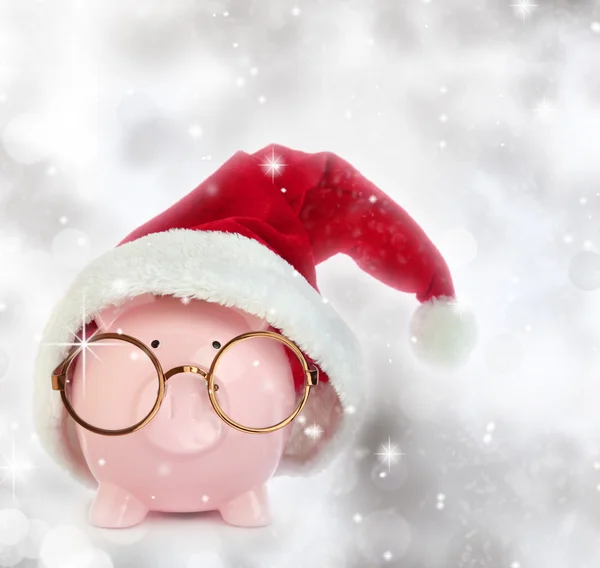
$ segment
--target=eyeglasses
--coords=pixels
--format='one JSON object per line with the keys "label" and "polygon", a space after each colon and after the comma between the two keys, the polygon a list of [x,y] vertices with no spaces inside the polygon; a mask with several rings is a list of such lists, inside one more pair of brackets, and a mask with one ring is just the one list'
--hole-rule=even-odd
{"label": "eyeglasses", "polygon": [[[277,333],[266,331],[244,333],[234,338],[220,348],[207,372],[193,365],[177,366],[165,372],[153,350],[137,338],[122,333],[103,333],[95,334],[73,348],[51,375],[52,389],[60,391],[62,401],[69,415],[82,427],[97,434],[112,436],[130,434],[146,426],[157,414],[165,400],[168,380],[180,373],[190,373],[205,381],[209,401],[214,411],[228,426],[245,433],[267,433],[276,431],[290,424],[306,406],[311,389],[319,383],[319,371],[314,365],[310,365],[301,351],[292,341]],[[238,381],[245,381],[250,390],[266,392],[274,386],[271,368],[278,368],[268,364],[281,355],[286,351],[289,360],[297,360],[304,379],[303,389],[295,408],[286,418],[266,427],[247,426],[241,422],[251,422],[257,418],[243,413],[253,405],[231,405],[244,407],[241,411],[225,410],[224,398],[219,401],[219,385],[215,383],[215,371],[220,364],[222,368],[220,376],[225,377],[231,370]],[[92,424],[99,421],[94,415],[101,403],[111,406],[111,421],[120,412],[125,414],[121,419],[132,426],[118,428],[105,428]],[[72,378],[74,363],[79,357],[83,358],[84,370],[81,379],[88,382],[83,392],[75,386]],[[103,382],[101,377],[110,378],[124,369],[131,369],[132,362],[137,366],[120,382],[117,394],[113,381]],[[88,365],[97,365],[90,374],[86,368],[86,358],[89,350],[93,356]],[[261,375],[261,365],[260,356],[267,359],[265,375]],[[107,347],[99,358],[94,352],[96,347]],[[125,410],[128,404],[120,404],[125,400],[131,402],[129,410]],[[260,418],[268,423],[273,415]],[[260,347],[258,340],[264,340]],[[279,351],[272,349],[279,346]],[[142,399],[146,402],[140,406]]]}

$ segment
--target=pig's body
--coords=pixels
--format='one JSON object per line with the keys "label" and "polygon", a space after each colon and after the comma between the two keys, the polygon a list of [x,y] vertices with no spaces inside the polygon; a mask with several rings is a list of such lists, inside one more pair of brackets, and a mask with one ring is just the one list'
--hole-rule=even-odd
{"label": "pig's body", "polygon": [[[270,522],[265,485],[277,468],[292,426],[267,434],[250,434],[235,430],[220,419],[210,404],[205,380],[200,374],[178,373],[168,379],[166,397],[159,411],[150,423],[134,433],[117,436],[98,435],[78,426],[77,432],[88,466],[99,483],[98,493],[91,509],[91,520],[95,525],[105,527],[126,527],[142,522],[148,511],[185,512],[219,510],[228,523],[244,526],[258,526]],[[216,340],[222,345],[243,332],[267,330],[267,324],[243,312],[212,303],[194,300],[188,303],[171,297],[142,296],[119,310],[106,310],[97,319],[101,332],[116,332],[136,337],[149,347],[157,339],[161,345],[153,350],[164,371],[184,365],[191,365],[207,371],[218,350],[213,344]],[[253,381],[247,381],[248,368],[242,369],[231,356],[226,364],[217,366],[215,383],[219,385],[219,402],[226,411],[233,410],[251,426],[270,420],[273,424],[293,410],[296,400],[291,370],[284,349],[276,349],[260,351],[261,374]],[[99,353],[103,366],[93,357],[87,357],[85,384],[82,360],[78,361],[73,377],[73,401],[101,427],[114,417],[123,413],[134,398],[155,397],[157,381],[143,393],[118,395],[120,386],[137,368],[119,364],[119,371],[102,377],[102,382],[89,379],[105,368],[111,347]],[[107,392],[115,393],[107,406]]]}

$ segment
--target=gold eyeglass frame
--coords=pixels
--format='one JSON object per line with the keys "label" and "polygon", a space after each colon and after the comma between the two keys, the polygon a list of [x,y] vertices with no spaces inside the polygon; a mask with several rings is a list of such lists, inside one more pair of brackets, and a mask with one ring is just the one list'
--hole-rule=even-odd
{"label": "gold eyeglass frame", "polygon": [[[159,381],[158,394],[155,404],[148,414],[137,423],[130,427],[116,430],[106,430],[92,425],[80,418],[66,396],[67,375],[71,365],[84,346],[77,346],[72,349],[64,360],[53,372],[51,377],[52,389],[60,391],[62,401],[67,411],[76,423],[90,431],[100,435],[115,436],[129,434],[141,429],[149,423],[158,412],[164,399],[166,388],[166,381],[174,375],[187,372],[200,375],[207,383],[208,396],[212,407],[219,417],[232,428],[245,433],[270,433],[285,427],[294,420],[303,409],[307,403],[311,388],[319,384],[319,370],[315,365],[311,368],[302,352],[292,341],[277,333],[266,331],[250,332],[237,336],[224,345],[214,357],[208,372],[191,365],[176,366],[165,373],[156,355],[148,346],[136,338],[125,334],[115,333],[106,333],[96,334],[87,339],[86,345],[104,339],[118,339],[129,343],[141,349],[150,359],[157,373]],[[219,388],[215,381],[214,371],[222,355],[236,344],[255,337],[268,337],[282,342],[294,352],[302,364],[305,377],[303,397],[292,414],[284,420],[272,426],[264,428],[253,428],[244,426],[229,418],[221,408],[216,398],[216,393]]]}

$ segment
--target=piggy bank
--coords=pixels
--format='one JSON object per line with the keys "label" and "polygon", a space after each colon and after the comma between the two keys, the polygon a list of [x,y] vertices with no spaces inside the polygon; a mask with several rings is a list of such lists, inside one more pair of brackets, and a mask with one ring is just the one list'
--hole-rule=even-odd
{"label": "piggy bank", "polygon": [[[266,322],[241,310],[199,300],[183,301],[174,297],[145,294],[115,308],[107,308],[95,318],[98,333],[135,338],[155,355],[167,377],[164,395],[158,410],[146,425],[127,434],[112,435],[100,434],[78,425],[77,434],[87,465],[99,484],[90,512],[90,521],[98,527],[129,527],[141,522],[149,511],[180,512],[218,511],[227,523],[240,526],[261,526],[271,522],[265,484],[276,470],[294,423],[271,432],[254,434],[230,427],[211,406],[205,376],[190,369],[208,370],[217,353],[230,339],[245,333],[270,329]],[[152,359],[137,346],[117,338],[95,342],[75,363],[68,391],[69,400],[81,418],[95,427],[112,432],[123,430],[137,423],[153,409],[160,386]],[[214,371],[214,382],[220,408],[233,420],[250,428],[263,428],[290,415],[297,406],[297,397],[287,347],[276,341],[241,341]]]}
{"label": "piggy bank", "polygon": [[[227,522],[248,527],[270,522],[265,485],[272,475],[313,475],[342,453],[360,428],[368,398],[368,384],[384,388],[363,363],[360,341],[328,299],[320,294],[316,267],[339,253],[351,257],[359,268],[386,286],[414,295],[420,304],[405,332],[418,359],[435,368],[465,364],[478,336],[473,313],[458,304],[449,268],[432,241],[403,208],[348,163],[331,152],[306,153],[272,144],[255,153],[237,152],[191,192],[141,226],[83,268],[51,312],[41,337],[35,369],[34,418],[39,440],[52,459],[78,481],[99,488],[91,511],[91,521],[101,527],[126,527],[141,522],[149,511],[182,512],[217,510]],[[288,339],[292,345],[265,339],[270,334]],[[294,348],[301,352],[293,366]]]}

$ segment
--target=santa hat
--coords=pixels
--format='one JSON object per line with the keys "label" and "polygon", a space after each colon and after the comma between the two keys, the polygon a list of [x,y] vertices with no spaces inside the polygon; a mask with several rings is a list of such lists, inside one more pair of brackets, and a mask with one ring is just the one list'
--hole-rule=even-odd
{"label": "santa hat", "polygon": [[449,270],[440,253],[413,219],[397,204],[340,157],[328,152],[309,154],[274,145],[253,154],[239,152],[183,199],[130,234],[117,246],[91,262],[78,275],[62,300],[55,306],[44,331],[36,363],[34,395],[35,422],[41,444],[52,457],[80,481],[94,483],[75,434],[73,421],[67,414],[57,393],[51,389],[50,375],[65,356],[75,335],[105,308],[146,293],[204,300],[235,307],[264,319],[296,344],[321,370],[319,385],[312,390],[305,412],[309,425],[315,422],[323,433],[319,438],[293,434],[280,464],[279,474],[313,473],[321,468],[347,444],[360,421],[365,402],[366,376],[362,367],[361,350],[355,335],[319,293],[315,267],[338,253],[349,255],[363,271],[396,290],[414,294],[421,304],[412,319],[410,336],[417,356],[428,363],[459,364],[465,360],[476,339],[473,317],[458,306]]}

